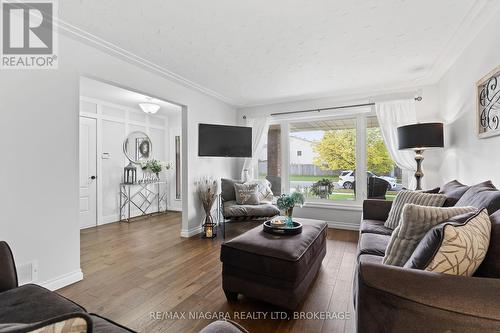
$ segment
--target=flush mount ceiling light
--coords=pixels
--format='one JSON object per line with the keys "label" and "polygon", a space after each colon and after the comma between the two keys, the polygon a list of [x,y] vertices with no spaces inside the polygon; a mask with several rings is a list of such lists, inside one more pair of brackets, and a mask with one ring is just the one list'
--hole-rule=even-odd
{"label": "flush mount ceiling light", "polygon": [[160,105],[152,103],[139,103],[139,107],[141,108],[143,112],[150,114],[155,114],[160,109]]}

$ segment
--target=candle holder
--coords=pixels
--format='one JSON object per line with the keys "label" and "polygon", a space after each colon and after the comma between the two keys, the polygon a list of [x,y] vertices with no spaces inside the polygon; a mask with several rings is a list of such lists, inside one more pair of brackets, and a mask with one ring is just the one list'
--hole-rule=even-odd
{"label": "candle holder", "polygon": [[216,224],[212,222],[207,222],[209,223],[205,223],[202,225],[203,231],[203,238],[205,238],[212,239],[217,237],[217,226]]}
{"label": "candle holder", "polygon": [[124,168],[123,183],[128,184],[132,184],[136,183],[137,177],[137,169],[131,162],[125,167]]}

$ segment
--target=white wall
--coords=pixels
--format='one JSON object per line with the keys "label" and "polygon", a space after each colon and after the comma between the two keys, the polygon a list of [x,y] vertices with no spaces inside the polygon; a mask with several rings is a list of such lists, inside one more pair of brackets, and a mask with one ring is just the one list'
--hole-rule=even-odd
{"label": "white wall", "polygon": [[500,31],[500,20],[496,19],[488,24],[458,58],[439,83],[440,111],[446,122],[446,147],[443,158],[443,162],[439,169],[439,175],[441,183],[455,178],[468,184],[473,184],[484,180],[491,179],[495,185],[500,186],[500,175],[498,171],[500,163],[500,156],[497,151],[500,146],[500,136],[479,140],[476,135],[476,106],[475,85],[477,81],[500,64],[500,45],[496,32]]}
{"label": "white wall", "polygon": [[39,281],[54,289],[80,278],[80,249],[78,216],[79,206],[78,179],[79,79],[82,74],[136,89],[155,97],[187,106],[187,113],[182,116],[188,125],[183,137],[186,146],[185,185],[187,189],[183,199],[183,227],[185,236],[195,232],[202,219],[202,210],[195,195],[193,184],[195,178],[206,175],[233,177],[237,174],[234,159],[202,159],[197,157],[197,122],[232,124],[236,123],[236,113],[234,108],[218,100],[116,57],[59,34],[59,70],[3,70],[0,74],[0,108],[2,115],[0,135],[3,151],[0,167],[3,182],[1,193],[2,212],[0,231],[0,238],[11,243],[17,263],[37,261],[39,266]]}

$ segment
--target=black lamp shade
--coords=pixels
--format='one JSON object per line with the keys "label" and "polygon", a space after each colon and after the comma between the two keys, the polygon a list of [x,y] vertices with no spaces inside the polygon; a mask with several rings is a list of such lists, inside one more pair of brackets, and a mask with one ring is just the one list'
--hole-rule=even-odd
{"label": "black lamp shade", "polygon": [[443,123],[420,123],[399,127],[397,128],[399,149],[422,149],[431,148],[444,147]]}

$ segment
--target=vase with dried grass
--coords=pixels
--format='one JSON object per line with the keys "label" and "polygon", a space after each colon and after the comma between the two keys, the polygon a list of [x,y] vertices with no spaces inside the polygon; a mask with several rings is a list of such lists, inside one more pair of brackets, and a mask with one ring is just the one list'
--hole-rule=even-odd
{"label": "vase with dried grass", "polygon": [[218,189],[218,183],[216,179],[211,177],[203,177],[196,182],[196,188],[199,198],[204,210],[205,214],[205,218],[204,222],[202,226],[203,230],[203,236],[206,238],[215,238],[217,233],[216,232],[216,223],[214,223],[212,216],[212,208],[215,201],[216,201]]}

